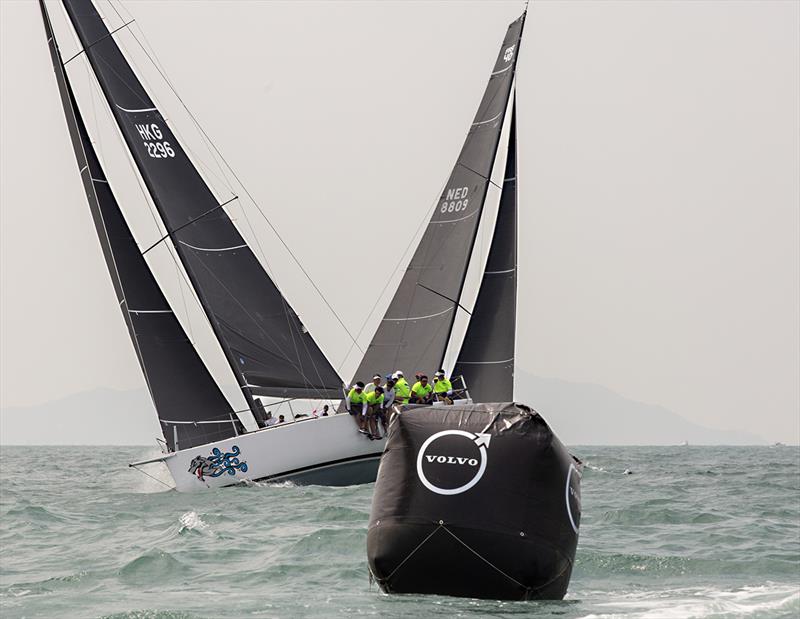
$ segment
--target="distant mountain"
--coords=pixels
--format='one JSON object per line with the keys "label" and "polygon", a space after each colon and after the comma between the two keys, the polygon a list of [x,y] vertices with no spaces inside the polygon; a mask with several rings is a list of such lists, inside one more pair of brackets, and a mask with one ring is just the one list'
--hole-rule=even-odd
{"label": "distant mountain", "polygon": [[15,445],[153,445],[155,437],[161,437],[159,426],[152,403],[145,389],[121,391],[109,389],[98,389],[72,395],[53,402],[35,406],[0,409],[0,443]]}
{"label": "distant mountain", "polygon": [[700,445],[724,444],[729,445],[749,445],[766,444],[766,440],[754,434],[730,430],[714,429],[698,425],[661,406],[641,403],[626,398],[602,386],[533,376],[522,371],[516,371],[517,400],[535,408],[555,431],[563,442],[569,445],[677,445],[687,441],[691,444]]}
{"label": "distant mountain", "polygon": [[[659,445],[680,444],[687,440],[690,444],[765,444],[765,440],[753,434],[708,428],[697,425],[662,407],[632,401],[601,386],[536,377],[517,371],[517,400],[533,407],[542,414],[564,443],[571,445],[603,444],[608,445]],[[160,433],[153,407],[145,390],[117,391],[107,388],[73,395],[47,404],[29,407],[0,409],[0,444],[42,445],[74,444],[85,445],[150,445]]]}

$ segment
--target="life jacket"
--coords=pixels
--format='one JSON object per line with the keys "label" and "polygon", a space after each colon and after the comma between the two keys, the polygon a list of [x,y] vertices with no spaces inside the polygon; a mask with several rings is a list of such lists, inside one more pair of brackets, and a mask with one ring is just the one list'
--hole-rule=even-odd
{"label": "life jacket", "polygon": [[384,401],[384,393],[378,394],[374,391],[370,391],[366,396],[366,401],[368,405],[382,404]]}
{"label": "life jacket", "polygon": [[444,378],[440,378],[434,385],[434,390],[436,394],[442,393],[446,393],[452,389],[452,384],[448,379]]}
{"label": "life jacket", "polygon": [[418,398],[423,399],[429,395],[433,391],[433,387],[428,383],[423,387],[420,381],[416,382],[411,390]]}
{"label": "life jacket", "polygon": [[394,390],[395,388],[396,399],[402,403],[407,404],[411,393],[411,391],[407,382],[404,377],[400,377],[395,384]]}
{"label": "life jacket", "polygon": [[351,404],[363,404],[367,397],[363,391],[363,389],[361,393],[356,392],[355,388],[352,388],[348,394],[348,398]]}

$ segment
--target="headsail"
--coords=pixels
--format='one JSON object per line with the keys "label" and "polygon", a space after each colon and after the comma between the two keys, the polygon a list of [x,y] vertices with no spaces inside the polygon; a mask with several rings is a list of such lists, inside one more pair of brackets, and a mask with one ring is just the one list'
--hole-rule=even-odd
{"label": "headsail", "polygon": [[139,171],[168,230],[172,241],[246,398],[253,408],[252,394],[284,397],[340,397],[341,379],[268,275],[227,214],[200,175],[128,63],[90,0],[63,0],[68,14]]}
{"label": "headsail", "polygon": [[515,108],[512,112],[511,128],[502,193],[491,247],[477,299],[453,374],[457,376],[463,376],[471,397],[476,402],[498,402],[513,401],[516,329],[517,265],[517,214],[516,113]]}
{"label": "headsail", "polygon": [[163,433],[171,450],[183,449],[237,435],[235,427],[239,422],[228,402],[206,368],[171,309],[142,256],[112,192],[87,132],[65,71],[44,2],[39,1],[63,107],[82,180],[98,236],[119,303],[162,426]]}
{"label": "headsail", "polygon": [[525,18],[525,14],[509,25],[484,94],[462,150],[419,245],[402,279],[398,289],[356,373],[361,378],[376,373],[384,374],[399,368],[407,372],[418,370],[433,371],[442,365],[457,312],[462,311],[461,296],[476,236],[492,180],[491,176],[513,85],[519,45]]}

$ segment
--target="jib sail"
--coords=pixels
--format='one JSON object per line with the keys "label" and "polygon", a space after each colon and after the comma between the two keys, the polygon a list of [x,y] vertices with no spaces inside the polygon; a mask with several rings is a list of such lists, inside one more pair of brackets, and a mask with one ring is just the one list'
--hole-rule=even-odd
{"label": "jib sail", "polygon": [[471,397],[476,402],[493,402],[512,401],[514,390],[517,278],[517,220],[516,111],[513,111],[503,186],[495,228],[486,266],[477,299],[453,374],[457,376],[463,376]]}
{"label": "jib sail", "polygon": [[238,421],[230,405],[209,373],[173,312],[139,250],[109,185],[87,132],[62,63],[45,5],[39,1],[62,103],[81,177],[98,236],[118,300],[161,424],[165,439],[171,450],[184,449],[236,435]]}

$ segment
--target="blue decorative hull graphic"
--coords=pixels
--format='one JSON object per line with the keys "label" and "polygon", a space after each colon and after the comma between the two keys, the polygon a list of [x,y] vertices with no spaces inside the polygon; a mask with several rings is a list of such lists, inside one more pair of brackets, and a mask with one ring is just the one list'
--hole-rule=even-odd
{"label": "blue decorative hull graphic", "polygon": [[211,454],[207,457],[197,455],[191,462],[188,472],[195,475],[202,481],[207,477],[215,478],[227,474],[231,476],[235,475],[237,470],[243,473],[247,472],[248,468],[246,461],[240,460],[241,451],[237,445],[233,445],[230,452],[223,452],[218,447],[213,448]]}

